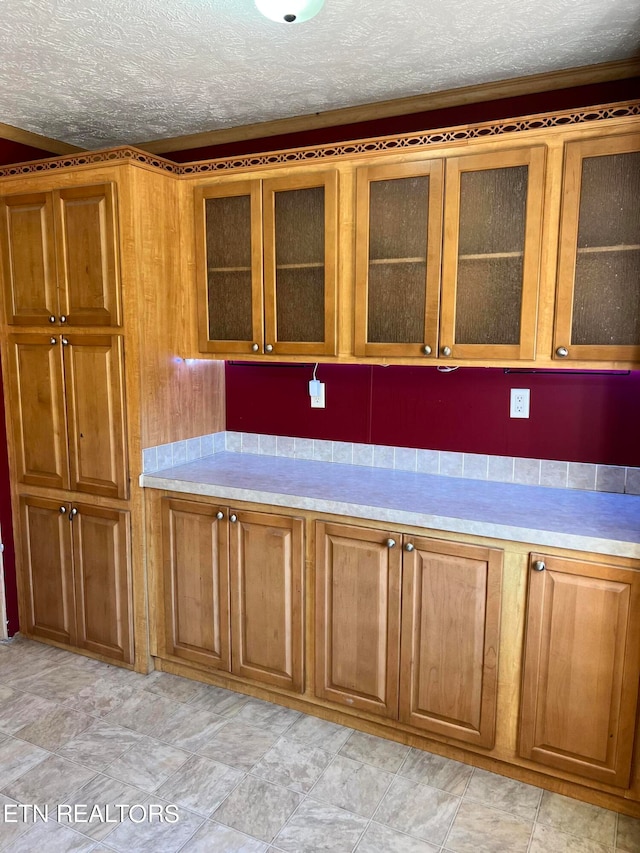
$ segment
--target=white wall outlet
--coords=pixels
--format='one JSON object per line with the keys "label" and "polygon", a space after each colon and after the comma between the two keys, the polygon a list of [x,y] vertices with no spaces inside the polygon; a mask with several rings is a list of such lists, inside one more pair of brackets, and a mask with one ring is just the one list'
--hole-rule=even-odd
{"label": "white wall outlet", "polygon": [[325,408],[325,384],[317,380],[311,380],[309,383],[309,391],[311,403],[311,408]]}
{"label": "white wall outlet", "polygon": [[510,418],[529,418],[530,414],[530,389],[519,389],[513,388],[511,390],[510,403]]}

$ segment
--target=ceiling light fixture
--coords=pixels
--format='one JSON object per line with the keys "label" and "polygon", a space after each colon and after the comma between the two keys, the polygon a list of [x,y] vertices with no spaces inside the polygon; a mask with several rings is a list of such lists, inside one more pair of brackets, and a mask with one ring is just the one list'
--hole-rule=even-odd
{"label": "ceiling light fixture", "polygon": [[263,15],[269,19],[277,22],[292,23],[302,23],[314,17],[321,9],[325,0],[255,0],[255,4],[257,8]]}

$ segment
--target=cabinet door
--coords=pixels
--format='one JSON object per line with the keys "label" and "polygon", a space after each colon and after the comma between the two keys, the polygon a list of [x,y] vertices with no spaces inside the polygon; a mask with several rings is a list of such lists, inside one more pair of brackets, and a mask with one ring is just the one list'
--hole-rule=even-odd
{"label": "cabinet door", "polygon": [[554,358],[573,359],[638,361],[640,357],[640,138],[636,135],[568,143],[566,149],[560,236]]}
{"label": "cabinet door", "polygon": [[432,161],[386,166],[363,167],[357,170],[355,349],[356,355],[401,356],[437,356],[443,193],[443,160]]}
{"label": "cabinet door", "polygon": [[10,368],[8,378],[12,403],[9,414],[13,430],[18,483],[55,488],[67,488],[69,479],[68,468],[61,341],[59,336],[51,336],[47,334],[11,334],[9,338]]}
{"label": "cabinet door", "polygon": [[8,324],[29,325],[38,325],[57,320],[58,306],[52,196],[49,192],[8,197],[0,201],[0,216],[1,228],[0,249],[2,253],[6,316]]}
{"label": "cabinet door", "polygon": [[397,719],[400,628],[401,549],[399,537],[390,532],[317,522],[316,527],[316,695],[321,698]]}
{"label": "cabinet door", "polygon": [[232,628],[232,671],[236,674],[301,693],[304,686],[303,657],[303,583],[304,549],[302,520],[278,515],[233,511],[229,518]]}
{"label": "cabinet door", "polygon": [[70,645],[76,645],[76,630],[70,518],[70,503],[48,499],[23,496],[20,500],[22,553],[22,576],[26,605],[27,633]]}
{"label": "cabinet door", "polygon": [[535,356],[535,342],[544,184],[545,151],[543,147],[501,151],[496,153],[447,159],[440,341],[440,355],[462,358],[531,359]]}
{"label": "cabinet door", "polygon": [[63,337],[66,397],[69,441],[70,480],[72,490],[110,497],[127,498],[129,489],[126,448],[122,337],[74,334]]}
{"label": "cabinet door", "polygon": [[497,692],[498,658],[503,554],[500,550],[405,536],[414,550],[404,552],[402,638],[400,689],[400,720],[418,728],[487,748],[494,745]]}
{"label": "cabinet door", "polygon": [[231,671],[230,652],[228,526],[226,510],[196,501],[165,499],[162,504],[163,535],[164,623],[164,653],[211,667]]}
{"label": "cabinet door", "polygon": [[128,662],[133,662],[131,611],[130,527],[129,512],[75,503],[71,511],[73,538],[73,557],[77,615],[77,646],[113,659]]}
{"label": "cabinet door", "polygon": [[640,664],[640,573],[610,566],[532,554],[529,584],[519,751],[521,756],[548,766],[623,788],[628,787],[637,707]]}
{"label": "cabinet door", "polygon": [[336,301],[337,297],[338,181],[337,171],[264,180],[264,276],[265,298],[265,351],[278,355],[332,355],[336,353],[337,337]]}
{"label": "cabinet door", "polygon": [[67,324],[117,326],[121,325],[120,309],[115,198],[115,190],[112,183],[94,186],[64,189],[55,192],[57,262],[60,285],[60,313],[66,317]]}
{"label": "cabinet door", "polygon": [[228,183],[195,189],[196,264],[199,320],[199,345],[202,352],[246,353],[263,352],[262,219],[261,182],[256,180]]}

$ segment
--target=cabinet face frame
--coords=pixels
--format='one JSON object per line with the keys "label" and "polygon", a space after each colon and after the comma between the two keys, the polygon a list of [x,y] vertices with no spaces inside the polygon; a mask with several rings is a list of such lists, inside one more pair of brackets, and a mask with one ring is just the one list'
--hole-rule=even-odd
{"label": "cabinet face frame", "polygon": [[[161,607],[164,612],[164,629],[161,633],[164,654],[225,671],[231,672],[229,572],[228,510],[224,507],[187,499],[163,498],[161,502],[163,554],[163,599]],[[185,571],[178,548],[175,526],[178,514],[187,514],[199,520],[207,534],[211,551],[208,558],[200,564],[200,586],[210,587],[211,623],[204,628],[218,638],[218,651],[181,640],[177,600],[180,594],[180,587]],[[202,593],[195,605],[198,609],[203,599]],[[223,512],[224,519],[217,519],[217,512]],[[200,615],[199,609],[192,618],[197,619]]]}
{"label": "cabinet face frame", "polygon": [[[199,347],[201,352],[239,354],[253,354],[252,346],[257,344],[261,354],[264,350],[263,314],[263,249],[262,226],[262,182],[257,179],[243,181],[223,182],[212,186],[196,187],[194,196],[195,208],[196,268]],[[251,209],[251,260],[252,340],[212,340],[209,335],[209,311],[206,200],[212,198],[227,198],[239,196],[249,196]]]}
{"label": "cabinet face frame", "polygon": [[[540,268],[546,149],[540,145],[528,148],[503,150],[492,153],[451,157],[446,160],[444,239],[442,270],[442,292],[440,338],[440,353],[448,346],[451,350],[451,357],[463,359],[533,359],[535,355],[538,295]],[[490,170],[527,165],[528,171],[520,320],[520,340],[518,344],[459,344],[455,340],[461,179],[463,172]]]}
{"label": "cabinet face frame", "polygon": [[[384,356],[435,358],[438,352],[441,251],[442,245],[444,176],[442,158],[418,162],[356,168],[356,247],[355,298],[355,328],[354,351],[357,356]],[[429,191],[426,240],[427,244],[424,319],[424,337],[421,343],[368,342],[369,271],[370,187],[373,182],[422,176],[429,176]],[[431,356],[426,356],[422,350],[425,345],[432,346]]]}
{"label": "cabinet face frame", "polygon": [[[573,318],[573,309],[582,177],[582,166],[584,158],[640,152],[640,134],[575,141],[566,143],[562,191],[562,204],[560,224],[558,268],[553,348],[553,359],[560,361],[613,361],[640,362],[640,345],[575,345],[571,343]],[[563,357],[558,356],[557,349],[565,347],[569,353]]]}
{"label": "cabinet face frame", "polygon": [[[263,180],[264,262],[265,315],[265,344],[273,346],[272,355],[335,355],[337,351],[337,284],[338,262],[338,174],[337,169],[323,172],[268,179]],[[277,328],[277,288],[275,200],[277,192],[318,188],[324,188],[324,342],[296,342],[279,340]]]}
{"label": "cabinet face frame", "polygon": [[[407,535],[403,539],[415,546],[413,552],[403,552],[402,634],[400,680],[400,721],[432,733],[488,748],[494,746],[497,699],[503,552],[497,549]],[[454,693],[458,708],[466,704],[467,716],[475,716],[477,724],[469,719],[449,717],[430,708],[421,708],[419,696],[424,682],[434,679],[442,684],[444,679],[437,666],[424,667],[421,659],[423,615],[422,611],[422,589],[424,578],[421,572],[421,554],[450,557],[479,564],[485,563],[484,584],[477,589],[475,598],[463,611],[455,589],[441,590],[451,611],[444,608],[435,615],[436,624],[426,626],[435,639],[429,651],[443,668],[449,659],[454,665],[443,675],[460,679],[454,690],[449,683],[440,688],[440,701],[447,693],[450,699]],[[463,661],[458,660],[459,649],[474,646],[475,658]],[[473,615],[482,619],[482,642],[478,644],[477,629],[474,636]],[[475,678],[468,678],[469,669],[475,669]],[[473,687],[476,695],[464,697]]]}
{"label": "cabinet face frame", "polygon": [[[315,656],[315,693],[322,699],[395,719],[398,715],[398,687],[400,652],[400,618],[402,561],[401,538],[392,532],[317,521],[315,525],[316,535]],[[334,632],[341,626],[334,626],[334,608],[336,595],[345,597],[343,612],[350,609],[348,593],[357,594],[357,590],[338,589],[334,577],[335,562],[332,551],[334,539],[350,540],[364,551],[364,561],[378,562],[377,591],[373,590],[374,597],[379,594],[372,617],[383,616],[383,624],[376,623],[380,629],[377,636],[359,636],[355,638],[365,648],[356,648],[344,639],[342,645]],[[371,669],[371,661],[375,665],[376,695],[353,686],[335,683],[333,676],[334,664],[339,657],[343,644],[347,645],[350,658],[345,664],[345,669],[354,670],[354,655],[363,657],[365,669]],[[387,541],[395,537],[395,547],[388,548]],[[357,601],[352,601],[351,608],[356,607]],[[352,621],[349,627],[358,630]],[[344,575],[350,573],[347,566]]]}
{"label": "cabinet face frame", "polygon": [[[231,593],[232,669],[234,674],[302,693],[304,686],[304,520],[295,517],[268,513],[230,510],[237,520],[229,523],[229,542]],[[249,534],[252,528],[262,528],[283,539],[280,547],[263,554],[265,569],[261,574],[271,574],[281,586],[262,589],[260,595],[263,605],[261,612],[257,607],[258,601],[249,602],[248,595],[258,589],[247,580],[244,543],[245,535]],[[273,622],[270,621],[269,593],[281,595],[279,603],[283,619],[277,627],[283,657],[277,666],[269,667],[251,658],[249,631],[254,632],[253,642],[263,631],[265,648],[272,638]]]}
{"label": "cabinet face frame", "polygon": [[[633,753],[640,666],[640,572],[635,570],[533,553],[530,557],[529,582],[520,722],[519,755],[547,766],[623,788],[628,787]],[[556,694],[550,682],[570,691],[572,677],[582,677],[586,668],[595,680],[594,689],[610,677],[610,692],[595,697],[601,704],[594,707],[591,694],[577,712],[600,724],[599,732],[583,731],[579,742],[587,750],[590,736],[594,754],[606,740],[605,758],[578,753],[559,744],[551,743],[553,732],[547,733],[545,726],[564,728],[580,734],[581,719],[562,720],[563,697]],[[591,599],[582,606],[594,608],[593,596],[599,593],[602,597],[598,604],[600,622],[589,635],[576,635],[576,612],[580,603],[581,586],[589,593],[589,581],[593,581]],[[604,594],[610,593],[609,611],[612,607],[611,595],[617,595],[615,625],[606,619]],[[542,561],[546,567],[543,571],[532,570],[535,561]],[[570,584],[574,588],[562,596],[563,588]]]}

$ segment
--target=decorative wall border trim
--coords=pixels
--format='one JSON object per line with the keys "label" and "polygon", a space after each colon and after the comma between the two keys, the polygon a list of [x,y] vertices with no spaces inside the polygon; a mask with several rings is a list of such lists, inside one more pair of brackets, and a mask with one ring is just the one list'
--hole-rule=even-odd
{"label": "decorative wall border trim", "polygon": [[297,163],[385,151],[396,151],[420,149],[432,146],[475,139],[490,138],[525,131],[585,124],[610,119],[640,116],[640,101],[627,101],[606,105],[530,116],[426,131],[418,134],[412,133],[300,148],[187,163],[176,163],[129,146],[46,159],[0,167],[0,177],[5,177],[42,173],[80,166],[102,163],[131,162],[144,164],[178,176],[187,176],[223,172],[238,168],[259,167]]}

